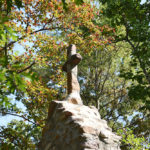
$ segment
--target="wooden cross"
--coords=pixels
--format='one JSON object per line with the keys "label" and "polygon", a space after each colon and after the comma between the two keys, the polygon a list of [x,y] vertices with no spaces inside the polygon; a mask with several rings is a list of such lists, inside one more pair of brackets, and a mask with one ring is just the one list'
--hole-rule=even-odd
{"label": "wooden cross", "polygon": [[67,50],[67,60],[63,66],[63,71],[67,72],[67,88],[68,98],[67,96],[66,100],[71,102],[75,104],[82,104],[82,101],[80,97],[80,86],[78,82],[77,75],[78,70],[77,66],[82,59],[82,56],[80,54],[76,53],[76,46],[72,44],[72,45],[69,46]]}

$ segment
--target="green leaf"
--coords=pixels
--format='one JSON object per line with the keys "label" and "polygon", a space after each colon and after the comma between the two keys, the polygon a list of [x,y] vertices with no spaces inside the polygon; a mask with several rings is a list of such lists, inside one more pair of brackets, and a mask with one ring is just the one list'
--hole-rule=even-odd
{"label": "green leaf", "polygon": [[15,0],[15,3],[19,9],[22,7],[23,7],[22,2],[21,0]]}
{"label": "green leaf", "polygon": [[79,5],[83,4],[83,0],[75,0],[75,2],[78,6]]}
{"label": "green leaf", "polygon": [[67,11],[69,9],[67,7],[68,5],[65,0],[62,0],[63,8],[63,9]]}
{"label": "green leaf", "polygon": [[12,0],[6,0],[7,7],[7,11],[10,12],[11,10],[12,4]]}
{"label": "green leaf", "polygon": [[3,83],[6,79],[5,74],[6,73],[2,72],[0,74],[0,81],[3,81]]}

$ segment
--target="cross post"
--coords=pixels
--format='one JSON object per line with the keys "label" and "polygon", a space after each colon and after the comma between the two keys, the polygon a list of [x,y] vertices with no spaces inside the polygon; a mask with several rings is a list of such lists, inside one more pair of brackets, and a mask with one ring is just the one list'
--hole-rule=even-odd
{"label": "cross post", "polygon": [[82,59],[82,56],[78,53],[76,53],[76,46],[72,44],[72,45],[69,46],[67,50],[67,60],[63,66],[62,70],[66,72],[67,72],[67,93],[68,95],[66,99],[68,101],[75,104],[82,104],[82,101],[80,95],[80,86],[78,82],[77,75],[78,71],[78,67],[77,66]]}

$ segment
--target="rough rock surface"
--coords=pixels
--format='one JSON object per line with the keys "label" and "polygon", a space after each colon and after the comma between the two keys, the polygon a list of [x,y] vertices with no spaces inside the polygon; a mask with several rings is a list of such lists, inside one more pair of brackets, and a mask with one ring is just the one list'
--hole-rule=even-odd
{"label": "rough rock surface", "polygon": [[50,105],[48,117],[47,122],[44,129],[43,130],[41,142],[40,141],[39,148],[41,150],[120,150],[119,146],[120,142],[119,144],[120,137],[113,133],[112,134],[111,128],[109,128],[106,121],[101,119],[97,109],[94,107],[90,107],[82,105],[78,105],[70,103],[66,101],[52,101]]}

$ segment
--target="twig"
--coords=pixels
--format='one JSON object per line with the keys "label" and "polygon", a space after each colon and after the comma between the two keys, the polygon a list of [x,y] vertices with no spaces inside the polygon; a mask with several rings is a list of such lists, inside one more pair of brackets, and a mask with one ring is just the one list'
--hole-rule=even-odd
{"label": "twig", "polygon": [[[32,121],[27,118],[26,119],[23,115],[19,115],[7,112],[2,112],[6,114],[6,115],[10,115],[22,118],[27,121],[37,126],[41,126],[39,124]],[[1,113],[1,112],[0,111],[0,113]]]}
{"label": "twig", "polygon": [[35,63],[35,60],[32,64],[25,68],[19,71],[17,71],[17,73],[21,73],[31,68]]}
{"label": "twig", "polygon": [[[56,29],[61,29],[61,27],[52,27],[50,28],[42,28],[38,30],[31,32],[30,35],[32,35],[41,31],[51,30]],[[1,48],[0,51],[6,50],[4,49],[7,47],[13,46],[12,45],[20,40],[21,40],[27,37],[27,35],[25,35],[19,38],[18,39],[17,41],[13,41],[7,44],[7,46]]]}

